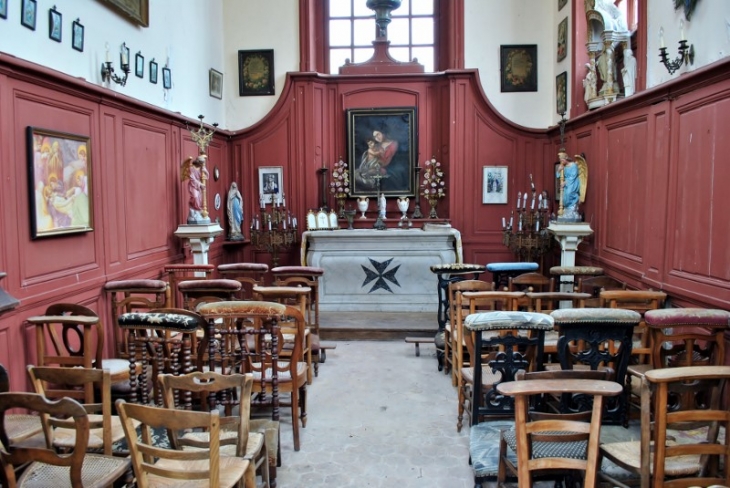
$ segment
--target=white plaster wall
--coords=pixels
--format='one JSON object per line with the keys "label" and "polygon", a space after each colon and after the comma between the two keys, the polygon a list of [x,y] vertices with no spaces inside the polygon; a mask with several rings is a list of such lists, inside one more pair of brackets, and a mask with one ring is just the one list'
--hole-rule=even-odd
{"label": "white plaster wall", "polygon": [[[225,35],[224,48],[225,58],[224,97],[226,108],[226,128],[239,129],[251,126],[263,118],[273,107],[281,94],[287,72],[299,70],[299,9],[297,0],[223,0],[223,31]],[[239,96],[238,79],[238,50],[274,49],[275,96]]]}
{"label": "white plaster wall", "polygon": [[[224,105],[222,101],[209,96],[208,76],[210,67],[223,71],[223,32],[218,26],[222,25],[223,0],[150,0],[150,27],[144,28],[133,24],[96,0],[37,0],[37,30],[33,31],[20,24],[20,0],[9,0],[8,5],[8,19],[0,19],[0,52],[10,54],[76,77],[82,78],[93,84],[102,85],[100,67],[106,56],[106,45],[109,45],[111,59],[119,74],[119,46],[125,41],[130,49],[130,62],[134,63],[134,55],[140,50],[145,59],[144,78],[136,78],[133,65],[125,87],[113,83],[109,84],[109,89],[194,118],[204,113],[206,122],[224,122]],[[62,42],[58,43],[48,38],[48,11],[55,4],[62,15]],[[84,51],[79,52],[71,48],[71,24],[78,17],[85,28]],[[153,57],[159,63],[157,85],[149,83],[149,62]],[[168,63],[172,76],[172,89],[164,90],[162,86],[162,68]]]}
{"label": "white plaster wall", "polygon": [[[650,0],[648,6],[648,20],[647,87],[653,87],[730,55],[730,0],[705,0],[698,3],[690,22],[686,21],[683,9],[675,11],[672,2],[661,0]],[[684,19],[684,30],[686,39],[694,45],[695,55],[694,64],[690,66],[684,65],[671,76],[659,59],[660,40],[659,36],[660,28],[664,27],[664,38],[669,58],[673,60],[677,57],[680,37],[680,19]]]}
{"label": "white plaster wall", "polygon": [[[561,71],[556,71],[557,19],[557,2],[541,0],[465,0],[465,68],[478,69],[484,92],[495,108],[507,118],[516,123],[527,127],[542,128],[553,125],[555,108],[555,75]],[[500,44],[538,44],[538,92],[500,93]],[[563,18],[569,7],[565,7],[561,13]]]}

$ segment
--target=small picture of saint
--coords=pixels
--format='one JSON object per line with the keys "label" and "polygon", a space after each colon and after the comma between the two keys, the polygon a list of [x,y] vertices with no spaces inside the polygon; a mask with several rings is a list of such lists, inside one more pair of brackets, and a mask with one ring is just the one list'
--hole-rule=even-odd
{"label": "small picture of saint", "polygon": [[277,194],[279,191],[278,175],[275,173],[264,174],[264,194]]}

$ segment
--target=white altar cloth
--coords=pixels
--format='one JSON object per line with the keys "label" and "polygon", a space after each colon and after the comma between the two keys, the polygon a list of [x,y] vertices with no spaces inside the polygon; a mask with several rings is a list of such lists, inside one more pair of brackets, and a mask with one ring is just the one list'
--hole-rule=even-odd
{"label": "white altar cloth", "polygon": [[324,275],[320,280],[320,311],[429,312],[436,312],[438,307],[437,278],[430,270],[431,265],[463,262],[460,233],[456,229],[445,227],[426,230],[416,229],[389,229],[385,230],[363,229],[304,232],[302,238],[302,255],[304,265],[324,268]]}

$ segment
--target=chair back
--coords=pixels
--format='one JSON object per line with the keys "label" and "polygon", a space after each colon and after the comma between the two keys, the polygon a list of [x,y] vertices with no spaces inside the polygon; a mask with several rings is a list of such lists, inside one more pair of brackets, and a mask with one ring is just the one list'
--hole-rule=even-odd
{"label": "chair back", "polygon": [[235,280],[227,279],[200,279],[196,280],[187,280],[178,282],[178,288],[182,295],[183,299],[183,309],[195,311],[200,304],[205,303],[237,299],[241,289],[241,283]]}
{"label": "chair back", "polygon": [[549,313],[560,308],[560,301],[566,301],[570,302],[572,308],[584,308],[586,300],[592,297],[586,293],[560,292],[528,292],[526,295],[528,299],[528,311],[539,313]]}
{"label": "chair back", "polygon": [[265,284],[265,276],[269,269],[268,265],[263,263],[255,263],[244,262],[238,263],[219,264],[217,269],[220,276],[226,279],[233,279],[239,281],[242,286],[240,293],[240,298],[249,300],[254,299],[252,291],[253,286]]}
{"label": "chair back", "polygon": [[168,306],[176,308],[184,308],[182,300],[178,288],[179,282],[189,280],[202,280],[209,279],[216,267],[212,265],[200,264],[171,264],[164,266],[163,271],[168,277],[170,299],[168,302]]}
{"label": "chair back", "polygon": [[587,300],[585,306],[592,308],[601,306],[600,292],[606,290],[625,290],[627,286],[626,283],[606,275],[590,277],[581,280],[578,291],[584,293],[589,293],[592,297]]}
{"label": "chair back", "polygon": [[[3,448],[0,452],[0,456],[7,481],[12,488],[17,484],[13,468],[34,462],[39,462],[55,466],[68,467],[71,486],[82,486],[82,467],[87,448],[89,432],[89,422],[87,413],[83,406],[71,398],[62,398],[54,402],[37,393],[0,393],[0,438]],[[6,425],[7,411],[16,408],[21,408],[59,419],[65,419],[69,426],[75,430],[75,443],[70,451],[60,453],[49,447],[41,447],[29,446],[23,444],[15,445],[10,442]],[[52,438],[48,437],[46,443],[50,446]]]}
{"label": "chair back", "polygon": [[511,291],[538,292],[551,292],[555,291],[555,282],[554,278],[548,278],[540,273],[538,272],[528,272],[509,278],[508,290]]}
{"label": "chair back", "polygon": [[[220,487],[220,416],[217,410],[209,412],[196,412],[177,410],[173,414],[167,409],[127,403],[119,399],[116,404],[122,422],[129,447],[138,488],[148,488],[151,484],[149,478],[168,480],[169,486],[179,484],[184,480],[209,480],[209,487]],[[210,443],[206,446],[202,446],[198,449],[181,451],[173,448],[154,444],[152,429],[165,429],[179,432],[189,429],[204,429],[209,433]],[[135,427],[135,421],[140,423],[141,434],[139,438]],[[164,486],[162,483],[153,486]]]}
{"label": "chair back", "polygon": [[[224,375],[210,371],[208,372],[195,372],[179,376],[164,374],[157,376],[162,389],[165,408],[172,409],[180,408],[179,396],[180,390],[195,393],[200,397],[201,404],[208,403],[208,411],[213,411],[218,403],[225,404],[228,397],[237,397],[241,399],[238,415],[221,417],[221,427],[227,430],[233,430],[238,434],[234,437],[221,439],[221,445],[236,445],[236,456],[244,456],[249,435],[250,403],[253,378],[251,374],[238,374]],[[201,443],[194,437],[185,436],[179,437],[174,430],[168,433],[173,446],[177,449],[181,449],[185,446],[200,447]],[[192,406],[185,405],[181,408],[189,410]],[[207,444],[208,440],[203,438],[203,445]],[[221,394],[219,400],[216,399],[217,394]]]}
{"label": "chair back", "polygon": [[[645,375],[642,387],[642,402],[649,401],[653,389],[654,429],[650,428],[650,409],[642,407],[642,438],[641,443],[642,477],[648,479],[651,471],[651,486],[656,487],[730,485],[730,411],[720,405],[724,387],[730,376],[730,366],[692,366],[649,370]],[[688,390],[697,391],[711,392],[708,408],[693,406],[680,410],[673,410],[671,404],[671,393],[682,394]],[[707,434],[681,442],[669,442],[668,428],[681,429],[685,426],[694,429],[701,423],[707,424]],[[649,471],[650,454],[653,447],[653,465]],[[719,436],[720,428],[724,428],[725,434],[723,441]],[[693,460],[696,466],[694,470],[686,468]],[[676,469],[677,464],[683,464],[685,469]]]}
{"label": "chair back", "polygon": [[[517,381],[499,384],[497,388],[500,394],[513,398],[515,402],[515,430],[517,454],[517,475],[520,488],[533,486],[532,474],[536,471],[553,470],[581,470],[585,472],[584,487],[591,488],[596,486],[601,421],[604,396],[618,396],[622,391],[622,386],[614,382],[591,379],[540,379]],[[529,414],[529,400],[531,396],[548,394],[552,395],[575,394],[590,395],[593,399],[593,407],[589,423],[572,419],[559,420],[554,418],[548,419],[531,420]],[[566,439],[576,439],[575,434],[588,436],[585,459],[570,457],[557,457],[553,453],[538,455],[536,451],[540,444],[555,440],[556,433],[566,433]]]}

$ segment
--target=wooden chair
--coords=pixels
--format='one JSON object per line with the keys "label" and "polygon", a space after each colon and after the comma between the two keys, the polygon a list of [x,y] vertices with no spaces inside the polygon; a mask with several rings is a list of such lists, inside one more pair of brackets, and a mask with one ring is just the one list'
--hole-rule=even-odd
{"label": "wooden chair", "polygon": [[[642,379],[641,402],[641,441],[608,443],[601,446],[602,455],[635,475],[632,485],[639,479],[642,488],[655,487],[679,487],[721,485],[730,487],[730,411],[720,406],[724,385],[730,377],[730,366],[691,366],[648,370]],[[671,411],[670,400],[673,394],[681,394],[698,390],[711,391],[711,398],[705,408],[691,407],[687,409]],[[601,477],[615,486],[628,487],[628,483],[602,472]],[[719,427],[725,428],[724,440],[719,441]],[[687,434],[682,434],[682,429],[693,429]],[[654,411],[654,423],[650,420]],[[698,429],[702,424],[706,429]]]}
{"label": "wooden chair", "polygon": [[[560,379],[519,380],[500,384],[496,387],[500,393],[515,399],[515,440],[517,455],[517,474],[519,488],[528,488],[533,486],[533,473],[548,470],[579,470],[585,472],[583,487],[588,488],[595,488],[598,468],[600,432],[604,397],[620,395],[623,390],[622,386],[612,381],[589,379]],[[593,400],[592,412],[589,423],[568,419],[564,420],[552,419],[529,420],[529,397],[542,394],[560,395],[577,393],[591,396]],[[587,435],[587,447],[584,455],[573,457],[557,457],[547,449],[543,450],[547,443],[556,442],[557,436],[563,435],[570,439],[576,439],[575,434]]]}
{"label": "wooden chair", "polygon": [[[245,476],[246,488],[256,488],[255,472],[260,471],[265,488],[269,488],[269,473],[264,433],[250,432],[249,424],[250,418],[250,404],[253,376],[240,374],[224,375],[213,372],[196,372],[179,376],[163,374],[158,377],[163,393],[164,406],[169,409],[181,408],[176,400],[181,390],[200,394],[201,404],[208,404],[206,410],[211,411],[217,407],[216,394],[238,395],[241,399],[238,415],[221,417],[221,426],[220,452],[222,456],[236,456],[248,460],[250,464]],[[208,432],[189,432],[179,436],[173,430],[169,435],[173,446],[177,449],[207,447],[210,441]],[[191,409],[188,405],[185,409]]]}
{"label": "wooden chair", "polygon": [[530,272],[518,275],[514,277],[510,277],[508,283],[508,290],[513,292],[520,291],[527,293],[538,292],[555,292],[555,282],[554,278],[548,278],[537,272]]}
{"label": "wooden chair", "polygon": [[[82,404],[89,415],[88,449],[102,451],[106,455],[112,455],[113,444],[125,438],[119,417],[112,415],[111,378],[108,370],[73,367],[41,367],[29,365],[27,370],[35,392],[50,400],[62,398],[74,398]],[[47,439],[53,439],[52,446],[62,450],[72,448],[76,442],[76,431],[63,422],[57,421],[47,415],[42,415],[43,427]],[[85,403],[84,398],[84,389],[93,390],[95,386],[101,397],[101,403]]]}
{"label": "wooden chair", "polygon": [[[172,415],[168,409],[127,403],[119,399],[116,404],[123,424],[130,452],[138,488],[167,488],[173,486],[223,488],[237,487],[249,467],[249,461],[239,457],[220,456],[220,416],[218,411],[204,412],[176,411]],[[207,446],[192,450],[178,450],[168,446],[154,445],[151,429],[165,429],[178,433],[190,429],[203,429],[209,433],[210,442]],[[141,440],[138,436],[134,421],[141,423]]]}
{"label": "wooden chair", "polygon": [[[526,347],[528,343],[521,340],[514,342],[500,342],[502,338],[500,332],[491,329],[479,334],[472,334],[466,327],[466,320],[471,316],[475,316],[481,311],[502,311],[507,312],[516,311],[520,300],[526,296],[521,292],[505,292],[495,291],[469,292],[465,291],[456,294],[456,307],[463,310],[468,302],[469,315],[465,317],[464,326],[459,321],[456,326],[461,329],[465,347],[469,357],[469,366],[461,365],[459,374],[458,399],[457,432],[461,431],[464,413],[470,414],[474,402],[478,403],[473,396],[473,386],[477,373],[474,367],[475,343],[474,335],[478,335],[493,342],[489,342],[491,349],[487,354],[494,354],[497,349],[504,350],[510,347],[513,352],[516,347]],[[484,379],[484,388],[492,388],[498,381],[508,381],[516,371],[511,371],[505,374],[505,368],[509,369],[513,366],[509,364],[496,371],[486,364],[480,374]],[[497,401],[490,413],[494,416],[503,416],[512,414],[511,402],[507,405]],[[507,358],[510,361],[518,361],[523,357],[517,358],[511,351]],[[542,363],[542,342],[540,342],[540,361]],[[544,341],[542,333],[539,340]],[[469,416],[469,423],[473,422]]]}
{"label": "wooden chair", "polygon": [[[58,303],[50,305],[42,316],[29,317],[26,322],[35,326],[36,346],[36,361],[39,366],[50,366],[96,368],[109,370],[111,376],[112,388],[119,392],[127,392],[129,388],[129,372],[128,361],[115,358],[103,358],[104,334],[103,325],[97,313],[84,306],[70,303]],[[93,389],[87,388],[84,403],[93,403],[94,399]]]}
{"label": "wooden chair", "polygon": [[241,282],[242,288],[239,297],[241,299],[254,299],[253,294],[253,286],[265,286],[265,276],[269,269],[268,265],[263,263],[251,263],[243,262],[241,263],[236,263],[222,264],[218,265],[217,269],[220,276],[225,279],[233,279]]}
{"label": "wooden chair", "polygon": [[[11,443],[16,444],[27,439],[33,438],[39,434],[43,433],[43,427],[40,416],[27,414],[5,414],[5,427],[8,438]],[[5,367],[0,363],[0,393],[5,393],[10,392],[10,385],[9,376]]]}
{"label": "wooden chair", "polygon": [[[572,308],[584,308],[586,300],[590,298],[590,295],[583,293],[549,292],[539,292],[535,293],[526,293],[528,301],[527,310],[531,312],[550,314],[553,310],[558,310],[562,301],[569,302]],[[559,337],[559,331],[557,328],[553,330],[545,333],[544,352],[546,356],[546,362],[556,361],[557,349],[557,344]]]}
{"label": "wooden chair", "polygon": [[457,294],[467,291],[492,291],[492,283],[474,279],[474,280],[451,281],[448,285],[449,320],[444,329],[444,361],[446,371],[451,371],[452,385],[458,387],[461,368],[469,362],[465,360],[465,346],[462,333],[463,327],[463,320],[469,313],[469,302],[462,299],[457,307]]}
{"label": "wooden chair", "polygon": [[590,308],[601,307],[600,293],[601,291],[612,290],[625,290],[627,286],[625,283],[607,275],[603,275],[581,279],[578,291],[582,293],[587,293],[591,294],[591,298],[586,300],[585,307]]}
{"label": "wooden chair", "polygon": [[163,271],[168,276],[169,290],[169,297],[168,306],[175,308],[184,308],[178,288],[179,281],[194,280],[200,280],[209,279],[216,267],[212,265],[200,264],[170,264],[164,266]]}
{"label": "wooden chair", "polygon": [[[63,398],[56,401],[50,401],[41,395],[33,393],[0,393],[0,440],[3,446],[0,455],[8,488],[37,487],[71,487],[100,488],[109,486],[128,471],[130,464],[130,459],[87,453],[89,430],[89,417],[83,406],[71,398]],[[14,408],[22,408],[58,419],[75,430],[75,443],[70,451],[60,454],[49,447],[53,441],[52,437],[47,439],[48,446],[38,447],[29,447],[22,443],[17,445],[9,440],[6,411]],[[13,468],[30,462],[18,480]]]}
{"label": "wooden chair", "polygon": [[195,311],[199,304],[214,301],[228,301],[237,299],[241,290],[241,283],[235,280],[227,279],[206,279],[204,280],[186,280],[178,283],[178,288],[182,295],[183,299],[183,308],[187,310]]}
{"label": "wooden chair", "polygon": [[[240,337],[241,350],[233,350],[225,348],[210,351],[211,361],[227,361],[240,364],[242,372],[254,374],[253,390],[255,398],[251,405],[264,405],[272,407],[272,419],[278,420],[279,405],[290,406],[292,414],[292,426],[295,452],[300,449],[299,423],[306,427],[306,381],[307,365],[302,355],[305,318],[298,308],[273,302],[240,301],[202,304],[197,311],[208,321],[208,335]],[[233,320],[250,320],[251,326],[240,330],[235,328],[227,327],[216,329],[216,319]],[[292,336],[291,349],[283,356],[284,335]],[[280,402],[279,397],[282,393],[289,394],[291,400],[287,403]]]}

